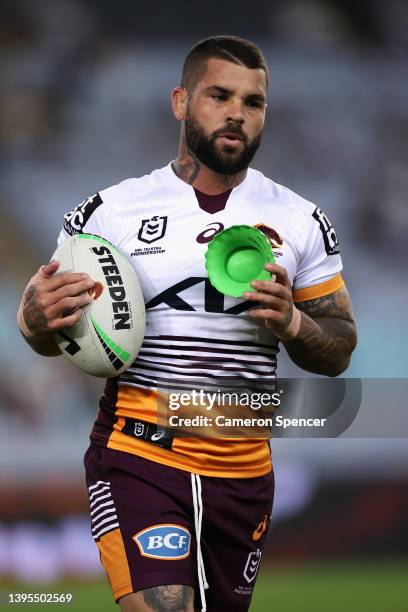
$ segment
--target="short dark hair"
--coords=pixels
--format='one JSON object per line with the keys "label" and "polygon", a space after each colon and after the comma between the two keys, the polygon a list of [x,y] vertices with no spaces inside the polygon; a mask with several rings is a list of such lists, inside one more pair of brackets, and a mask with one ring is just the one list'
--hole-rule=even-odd
{"label": "short dark hair", "polygon": [[251,69],[262,69],[265,73],[267,87],[269,74],[267,63],[263,54],[259,47],[254,43],[248,40],[234,36],[214,36],[205,39],[197,43],[189,52],[184,62],[181,81],[181,86],[189,90],[193,89],[205,73],[207,67],[207,63],[210,58],[216,58],[225,60],[236,64],[243,65]]}

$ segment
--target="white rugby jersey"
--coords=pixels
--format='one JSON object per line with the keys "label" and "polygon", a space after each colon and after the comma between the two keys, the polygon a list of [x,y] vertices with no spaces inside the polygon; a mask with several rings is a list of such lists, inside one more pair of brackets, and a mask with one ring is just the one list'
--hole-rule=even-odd
{"label": "white rugby jersey", "polygon": [[123,432],[126,419],[133,418],[155,423],[157,407],[157,387],[180,389],[180,379],[198,389],[203,384],[220,388],[223,382],[253,380],[274,383],[279,339],[261,321],[252,319],[246,312],[255,305],[247,300],[222,295],[210,284],[205,267],[205,254],[210,240],[220,231],[234,225],[244,224],[258,227],[271,241],[277,263],[286,268],[292,284],[294,301],[312,299],[331,293],[344,285],[340,273],[342,266],[335,231],[321,209],[288,189],[275,183],[256,170],[250,169],[242,183],[232,190],[223,210],[211,214],[200,207],[193,188],[177,177],[170,164],[141,178],[130,179],[95,194],[66,215],[58,244],[74,233],[83,232],[100,235],[127,253],[138,275],[146,302],[146,335],[140,352],[132,366],[115,381],[109,381],[93,433],[93,440],[117,449],[135,453],[156,461],[208,475],[230,476],[231,460],[236,468],[236,477],[257,476],[270,470],[269,452],[264,441],[251,441],[220,443],[175,439],[171,451],[139,440]]}

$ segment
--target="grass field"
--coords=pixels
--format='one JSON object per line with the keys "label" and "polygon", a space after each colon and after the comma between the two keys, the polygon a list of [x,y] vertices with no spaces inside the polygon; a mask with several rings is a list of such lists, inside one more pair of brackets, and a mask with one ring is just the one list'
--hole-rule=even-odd
{"label": "grass field", "polygon": [[[258,579],[250,612],[408,612],[408,563],[333,563],[309,565],[303,567],[282,569],[277,567],[269,568],[264,567]],[[119,608],[112,602],[110,589],[105,582],[93,582],[66,581],[51,585],[41,585],[1,584],[1,592],[0,605],[10,609],[16,608],[35,611],[68,610],[72,612],[118,612]],[[36,592],[73,593],[73,604],[46,604],[7,605],[9,592]]]}

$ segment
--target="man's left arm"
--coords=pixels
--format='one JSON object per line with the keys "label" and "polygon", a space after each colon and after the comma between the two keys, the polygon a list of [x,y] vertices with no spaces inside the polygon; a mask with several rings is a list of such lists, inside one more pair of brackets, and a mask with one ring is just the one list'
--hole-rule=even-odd
{"label": "man's left arm", "polygon": [[345,286],[327,295],[314,299],[293,303],[291,286],[285,268],[276,264],[269,264],[265,267],[275,276],[275,281],[255,281],[251,284],[256,291],[245,293],[244,298],[261,303],[261,307],[248,312],[252,317],[263,319],[266,325],[282,340],[289,355],[296,365],[310,372],[330,376],[336,376],[342,373],[349,365],[351,354],[355,347],[357,340],[356,327],[349,295]]}

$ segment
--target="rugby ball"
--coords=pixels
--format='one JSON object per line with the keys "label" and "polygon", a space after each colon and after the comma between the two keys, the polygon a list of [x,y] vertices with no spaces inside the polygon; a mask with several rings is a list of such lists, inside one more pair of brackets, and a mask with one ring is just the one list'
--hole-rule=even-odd
{"label": "rugby ball", "polygon": [[144,299],[136,272],[127,258],[118,248],[100,236],[89,234],[77,234],[66,240],[51,257],[61,263],[58,272],[75,272],[86,273],[96,282],[89,292],[93,298],[92,302],[84,307],[81,319],[73,326],[54,332],[54,337],[62,353],[77,367],[86,373],[97,377],[108,378],[118,376],[132,364],[140,349],[144,337],[146,316]]}

